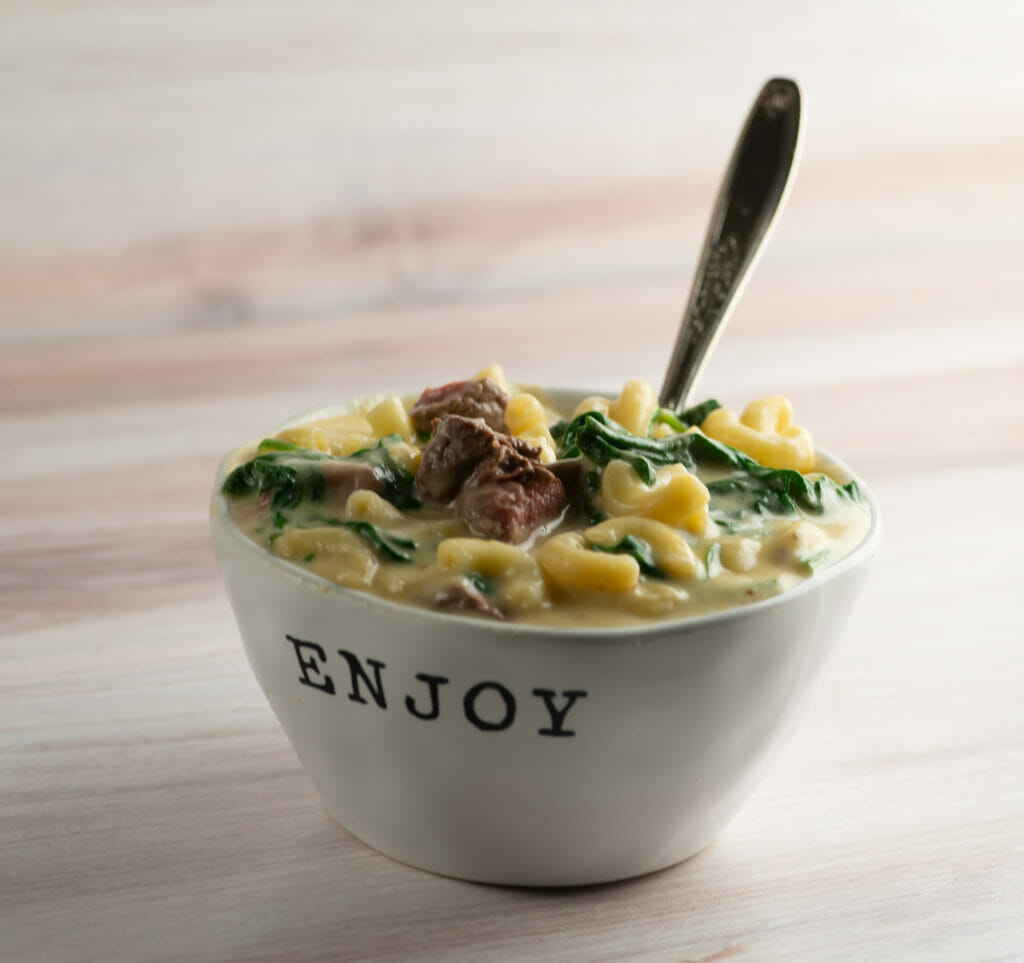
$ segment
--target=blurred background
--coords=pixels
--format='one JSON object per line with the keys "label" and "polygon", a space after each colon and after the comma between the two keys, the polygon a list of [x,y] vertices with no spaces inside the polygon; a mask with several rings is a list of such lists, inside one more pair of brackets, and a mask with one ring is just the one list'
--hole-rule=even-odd
{"label": "blurred background", "polygon": [[[770,366],[772,386],[830,377],[830,367],[881,363],[912,374],[936,351],[976,351],[942,329],[969,313],[990,345],[1020,303],[1018,279],[1024,247],[1024,13],[1017,2],[685,3],[527,0],[515,4],[376,2],[104,2],[100,0],[6,0],[0,15],[0,347],[46,367],[69,351],[89,369],[112,349],[137,352],[139,339],[164,346],[146,354],[150,368],[46,386],[89,404],[163,392],[277,387],[284,403],[361,390],[366,358],[387,357],[398,388],[461,375],[474,365],[501,360],[514,378],[616,385],[629,374],[661,378],[719,180],[748,107],[763,81],[778,73],[798,80],[806,100],[804,153],[790,202],[705,383],[725,391]],[[851,333],[847,357],[822,356],[817,339],[833,328]],[[14,393],[10,381],[2,402],[23,409],[45,400]]]}

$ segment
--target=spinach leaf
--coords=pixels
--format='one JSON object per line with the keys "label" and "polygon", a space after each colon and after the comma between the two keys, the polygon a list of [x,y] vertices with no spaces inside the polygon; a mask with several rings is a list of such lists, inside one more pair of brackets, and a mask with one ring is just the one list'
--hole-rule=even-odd
{"label": "spinach leaf", "polygon": [[295,443],[276,438],[265,438],[259,444],[257,450],[260,453],[268,451],[310,451]]}
{"label": "spinach leaf", "polygon": [[236,496],[271,493],[271,507],[275,509],[287,509],[294,508],[305,499],[316,501],[322,500],[325,489],[323,474],[313,466],[317,462],[328,460],[330,456],[303,449],[295,451],[290,450],[271,451],[260,454],[233,470],[226,478],[222,488],[223,494]]}
{"label": "spinach leaf", "polygon": [[819,570],[830,558],[832,553],[829,549],[825,548],[799,559],[800,563],[813,572]]}
{"label": "spinach leaf", "polygon": [[601,488],[601,473],[595,470],[584,473],[583,486],[583,503],[584,513],[590,525],[596,525],[607,517],[597,506],[596,500]]}
{"label": "spinach leaf", "polygon": [[382,440],[374,447],[360,450],[347,457],[370,465],[375,476],[384,486],[383,497],[400,510],[407,510],[419,508],[421,504],[415,493],[415,479],[413,475],[398,464],[385,447]]}
{"label": "spinach leaf", "polygon": [[726,511],[713,505],[709,509],[709,517],[723,530],[728,533],[733,534],[750,531],[752,527],[749,513],[742,510]]}
{"label": "spinach leaf", "polygon": [[633,535],[625,535],[616,545],[606,545],[594,544],[589,546],[594,550],[611,554],[628,554],[638,562],[641,572],[646,575],[657,578],[666,578],[665,574],[655,562],[653,556],[653,549],[648,542]]}
{"label": "spinach leaf", "polygon": [[493,595],[497,587],[495,582],[477,571],[468,572],[464,577],[466,582],[470,583],[482,593],[486,595]]}
{"label": "spinach leaf", "polygon": [[669,409],[659,407],[652,418],[652,424],[661,423],[667,424],[676,431],[683,432],[692,427],[701,425],[710,412],[722,406],[716,399],[709,399],[704,402],[690,408],[681,413],[674,412]]}
{"label": "spinach leaf", "polygon": [[709,578],[713,578],[720,574],[723,567],[721,561],[721,542],[712,542],[707,551],[705,557],[705,568]]}
{"label": "spinach leaf", "polygon": [[556,449],[560,449],[566,432],[570,423],[563,418],[548,428],[554,442]]}
{"label": "spinach leaf", "polygon": [[825,475],[811,479],[794,470],[768,468],[752,461],[744,471],[735,473],[727,478],[708,483],[707,487],[712,496],[720,495],[733,496],[746,510],[761,514],[791,515],[799,509],[815,514],[823,514],[831,499],[845,497],[857,502],[862,501],[862,495],[855,481],[841,486]]}
{"label": "spinach leaf", "polygon": [[384,532],[369,522],[360,520],[346,520],[340,522],[340,525],[354,531],[368,541],[382,557],[398,562],[407,563],[412,562],[412,556],[408,553],[417,547],[414,541]]}
{"label": "spinach leaf", "polygon": [[815,514],[823,512],[830,497],[847,497],[861,502],[862,496],[855,482],[840,486],[826,476],[808,478],[795,470],[767,468],[736,449],[718,442],[697,431],[661,439],[643,438],[629,433],[598,412],[588,412],[577,417],[565,428],[558,457],[574,457],[582,454],[601,467],[616,459],[627,461],[646,484],[653,485],[658,467],[679,463],[692,473],[704,468],[733,469],[727,478],[707,484],[710,494],[738,496],[744,507],[751,511],[784,515],[793,514],[800,508]]}
{"label": "spinach leaf", "polygon": [[681,464],[691,471],[707,466],[743,468],[756,463],[736,450],[716,442],[699,432],[693,432],[660,439],[648,438],[632,435],[599,412],[588,412],[579,416],[568,425],[562,439],[559,457],[573,457],[582,454],[601,467],[616,459],[627,461],[648,485],[654,484],[656,468],[676,463]]}

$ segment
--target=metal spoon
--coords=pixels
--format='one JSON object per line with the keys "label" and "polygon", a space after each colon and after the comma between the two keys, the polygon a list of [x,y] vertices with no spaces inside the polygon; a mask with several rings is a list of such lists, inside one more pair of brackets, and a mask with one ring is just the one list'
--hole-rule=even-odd
{"label": "metal spoon", "polygon": [[801,98],[798,86],[790,79],[774,78],[765,84],[753,105],[737,143],[717,197],[698,268],[660,396],[661,406],[679,411],[684,408],[710,350],[721,331],[769,233],[776,212],[782,208],[791,172],[796,166],[800,129]]}

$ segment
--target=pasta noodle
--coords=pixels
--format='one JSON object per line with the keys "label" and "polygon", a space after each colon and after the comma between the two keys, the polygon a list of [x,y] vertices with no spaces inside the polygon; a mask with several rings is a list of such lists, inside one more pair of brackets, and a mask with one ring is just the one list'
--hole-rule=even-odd
{"label": "pasta noodle", "polygon": [[550,432],[546,413],[541,403],[534,395],[527,392],[521,392],[510,399],[505,411],[505,423],[512,436],[519,438],[540,449],[541,453],[540,458],[542,462],[549,463],[556,460],[555,444]]}
{"label": "pasta noodle", "polygon": [[608,415],[632,433],[639,436],[646,434],[652,417],[657,409],[657,399],[652,386],[646,382],[638,380],[630,380],[624,387],[618,399],[609,404]]}
{"label": "pasta noodle", "polygon": [[630,536],[641,539],[652,547],[655,562],[669,576],[686,579],[695,577],[698,573],[698,563],[692,548],[680,532],[669,525],[650,518],[620,517],[603,522],[586,530],[583,537],[590,545],[614,546]]}
{"label": "pasta noodle", "polygon": [[588,549],[583,536],[577,532],[568,532],[553,537],[546,541],[538,551],[538,562],[549,581],[557,591],[571,593],[596,592],[624,593],[632,591],[639,584],[640,572],[639,564],[632,558],[626,555],[598,554]]}
{"label": "pasta noodle", "polygon": [[375,405],[366,415],[366,419],[374,433],[379,437],[396,434],[404,438],[412,437],[414,430],[409,415],[401,401],[397,396],[392,395]]}
{"label": "pasta noodle", "polygon": [[705,530],[708,521],[707,506],[710,500],[709,492],[702,482],[680,465],[665,466],[657,471],[654,486],[645,485],[628,463],[618,460],[610,462],[604,472],[601,490],[605,508],[611,515],[638,515],[651,518],[699,534]]}
{"label": "pasta noodle", "polygon": [[751,402],[740,417],[722,407],[711,412],[701,426],[706,434],[738,449],[768,467],[794,470],[802,472],[810,471],[814,465],[814,448],[810,434],[803,428],[792,424],[792,406],[788,400],[780,396]]}

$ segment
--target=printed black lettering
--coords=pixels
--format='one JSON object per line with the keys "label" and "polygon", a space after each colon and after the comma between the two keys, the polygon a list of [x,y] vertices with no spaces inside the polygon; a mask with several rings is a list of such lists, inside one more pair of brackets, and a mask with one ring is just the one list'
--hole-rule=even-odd
{"label": "printed black lettering", "polygon": [[450,680],[445,677],[431,675],[424,673],[419,673],[414,677],[418,680],[426,683],[428,687],[430,706],[429,710],[425,712],[419,710],[412,696],[406,694],[405,705],[410,714],[422,720],[432,720],[437,718],[440,710],[439,701],[439,686],[446,683]]}
{"label": "printed black lettering", "polygon": [[[480,729],[486,731],[495,731],[507,729],[514,721],[516,710],[515,698],[509,690],[500,683],[485,681],[477,684],[468,690],[463,700],[464,710],[467,720]],[[497,692],[504,704],[504,715],[499,721],[489,721],[482,718],[477,711],[476,703],[481,693],[489,689]]]}
{"label": "printed black lettering", "polygon": [[[312,687],[331,695],[335,693],[334,683],[331,677],[321,672],[320,666],[326,662],[326,654],[323,648],[317,643],[296,638],[286,634],[286,639],[293,645],[300,669],[299,683]],[[303,649],[311,650],[317,656],[316,660],[312,655],[304,656]]]}
{"label": "printed black lettering", "polygon": [[338,653],[345,658],[349,665],[351,690],[347,697],[352,701],[367,704],[366,700],[362,697],[360,683],[364,684],[378,706],[382,709],[386,709],[387,705],[381,675],[381,670],[386,667],[384,663],[378,660],[367,658],[366,662],[373,667],[374,677],[372,681],[360,661],[359,657],[343,649],[339,649]]}
{"label": "printed black lettering", "polygon": [[541,698],[547,709],[551,719],[551,727],[538,729],[540,735],[570,737],[575,736],[575,731],[564,728],[565,717],[578,699],[586,696],[588,692],[580,690],[563,690],[561,694],[566,701],[560,710],[555,704],[555,690],[536,688],[532,690],[532,694]]}

